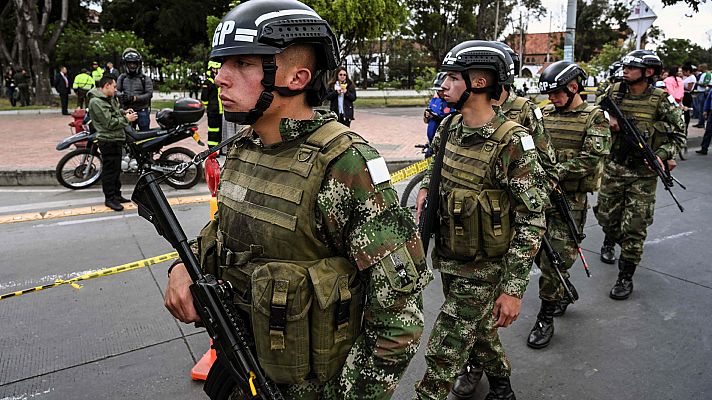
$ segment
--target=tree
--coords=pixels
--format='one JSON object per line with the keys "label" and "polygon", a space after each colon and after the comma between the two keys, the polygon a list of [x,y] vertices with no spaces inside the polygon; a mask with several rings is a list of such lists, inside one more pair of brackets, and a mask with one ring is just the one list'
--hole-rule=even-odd
{"label": "tree", "polygon": [[375,39],[380,39],[398,30],[407,19],[408,11],[405,4],[397,0],[306,0],[305,3],[310,6],[324,19],[328,21],[332,28],[339,37],[340,50],[342,59],[352,53],[354,49],[360,46],[359,51],[368,52],[369,42]]}
{"label": "tree", "polygon": [[661,59],[665,67],[682,66],[685,62],[696,63],[701,62],[700,56],[707,52],[698,45],[693,43],[688,39],[674,39],[670,38],[663,41],[661,45],[657,49],[657,54]]}
{"label": "tree", "polygon": [[697,13],[699,10],[698,8],[701,1],[706,3],[706,0],[662,0],[662,1],[665,6],[672,5],[679,3],[681,1],[683,1]]}
{"label": "tree", "polygon": [[51,101],[51,88],[49,65],[51,56],[54,52],[59,37],[67,23],[69,4],[68,0],[61,0],[61,13],[60,18],[49,30],[50,15],[52,8],[52,0],[45,0],[43,6],[39,7],[36,0],[14,0],[17,23],[17,31],[18,49],[22,49],[22,44],[26,45],[30,58],[31,64],[29,70],[32,74],[36,85],[35,100],[36,104],[48,105]]}
{"label": "tree", "polygon": [[211,15],[225,15],[230,6],[228,2],[217,0],[174,0],[170,1],[156,0],[116,0],[108,1],[104,0],[101,18],[102,27],[109,30],[132,31],[154,49],[156,56],[171,59],[177,56],[188,57],[192,46],[198,43],[210,44],[205,34],[207,26],[207,17]]}
{"label": "tree", "polygon": [[619,60],[626,54],[633,49],[632,43],[626,46],[615,45],[610,43],[604,45],[599,54],[591,59],[590,64],[592,71],[596,74],[607,71],[610,65]]}
{"label": "tree", "polygon": [[577,0],[576,34],[574,54],[574,60],[588,61],[603,48],[604,44],[611,43],[617,43],[629,35],[630,31],[625,21],[630,14],[627,4],[620,2],[609,4],[607,0],[591,0],[589,4],[586,0]]}

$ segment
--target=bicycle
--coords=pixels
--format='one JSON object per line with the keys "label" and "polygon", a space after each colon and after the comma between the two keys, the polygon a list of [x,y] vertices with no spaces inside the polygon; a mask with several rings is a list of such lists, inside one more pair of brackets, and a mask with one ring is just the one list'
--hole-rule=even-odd
{"label": "bicycle", "polygon": [[[413,176],[406,186],[400,200],[400,206],[409,208],[414,214],[416,210],[416,201],[420,186],[426,171],[422,171]],[[421,149],[421,153],[426,154],[426,159],[432,156],[430,142],[423,145],[416,145],[413,147]]]}

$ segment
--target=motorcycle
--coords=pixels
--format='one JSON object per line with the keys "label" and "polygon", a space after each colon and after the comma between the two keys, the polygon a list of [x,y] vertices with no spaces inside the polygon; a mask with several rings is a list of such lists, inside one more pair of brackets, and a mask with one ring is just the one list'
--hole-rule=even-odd
{"label": "motorcycle", "polygon": [[[125,129],[126,139],[121,167],[122,172],[139,174],[148,171],[169,175],[165,183],[177,189],[187,189],[197,185],[203,174],[202,165],[192,165],[187,169],[178,173],[174,173],[180,164],[192,161],[196,154],[191,150],[183,147],[172,147],[162,150],[166,146],[190,137],[203,146],[199,136],[197,123],[203,115],[205,110],[201,101],[189,98],[176,99],[173,109],[162,109],[155,115],[160,128],[144,131],[136,131],[129,126]],[[65,187],[76,190],[90,187],[100,179],[102,170],[102,162],[98,144],[90,122],[85,120],[81,131],[66,138],[57,144],[56,149],[62,151],[73,145],[77,148],[68,153],[58,162],[55,173],[58,182]],[[77,122],[69,124],[77,129]]]}

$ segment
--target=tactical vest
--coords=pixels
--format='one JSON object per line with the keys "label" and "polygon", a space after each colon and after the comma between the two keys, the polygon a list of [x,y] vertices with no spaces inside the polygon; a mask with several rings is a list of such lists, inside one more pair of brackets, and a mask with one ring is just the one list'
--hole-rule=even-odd
{"label": "tactical vest", "polygon": [[313,377],[324,383],[339,372],[360,330],[363,308],[363,290],[354,265],[345,258],[334,256],[334,251],[317,238],[315,209],[318,194],[322,186],[328,165],[351,146],[365,141],[340,123],[331,120],[315,132],[276,150],[264,149],[247,139],[239,140],[228,155],[221,181],[219,195],[217,243],[221,278],[231,282],[236,291],[235,302],[250,318],[258,361],[269,377],[279,384],[296,384]]}
{"label": "tactical vest", "polygon": [[[620,93],[621,89],[621,81],[612,85],[608,95],[616,97],[622,95],[622,100],[618,106],[628,119],[634,119],[635,124],[639,131],[647,136],[647,141],[653,151],[669,141],[670,139],[666,130],[658,121],[657,111],[661,102],[667,99],[668,95],[663,89],[657,88],[649,88],[650,92],[647,96],[644,94],[640,95],[632,95],[629,93]],[[622,140],[615,140],[612,147],[611,154],[618,155],[622,152],[628,153]],[[640,159],[641,157],[636,154],[632,154],[634,158]],[[629,98],[634,96],[637,98]]]}
{"label": "tactical vest", "polygon": [[[597,106],[589,105],[582,110],[577,112],[568,111],[555,113],[555,107],[551,105],[544,108],[544,125],[551,138],[558,162],[565,162],[578,156],[581,152],[588,129],[596,115]],[[601,165],[595,172],[582,178],[568,179],[559,182],[567,192],[593,192],[599,189],[603,170]]]}
{"label": "tactical vest", "polygon": [[512,234],[509,196],[505,190],[498,189],[489,174],[501,151],[510,141],[515,129],[521,126],[510,120],[506,121],[487,139],[479,135],[472,135],[464,145],[457,145],[452,138],[452,133],[457,130],[462,116],[457,114],[451,125],[449,139],[445,147],[440,195],[440,225],[438,235],[438,254],[443,258],[463,260],[473,260],[479,255],[490,257],[502,256],[508,249]]}
{"label": "tactical vest", "polygon": [[529,100],[529,99],[525,97],[517,96],[513,102],[509,104],[506,103],[502,105],[502,112],[510,119],[520,124],[523,122],[520,118],[520,115],[523,115],[522,111]]}

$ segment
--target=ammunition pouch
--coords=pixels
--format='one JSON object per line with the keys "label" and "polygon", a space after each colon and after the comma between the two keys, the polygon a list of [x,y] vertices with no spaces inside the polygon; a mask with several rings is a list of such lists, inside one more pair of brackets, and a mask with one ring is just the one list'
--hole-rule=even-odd
{"label": "ammunition pouch", "polygon": [[510,218],[510,202],[506,191],[492,189],[482,190],[479,194],[474,190],[455,188],[449,192],[443,204],[447,205],[447,213],[444,217],[441,229],[442,255],[448,258],[464,260],[470,260],[475,258],[482,251],[488,257],[495,257],[502,256],[508,249],[512,234]]}
{"label": "ammunition pouch", "polygon": [[333,257],[315,261],[270,260],[251,257],[260,251],[233,252],[221,249],[221,279],[230,281],[235,291],[234,303],[243,311],[249,315],[258,361],[267,376],[277,384],[298,384],[307,379],[315,378],[320,382],[326,382],[339,372],[360,331],[363,309],[363,289],[355,267],[345,258]]}

